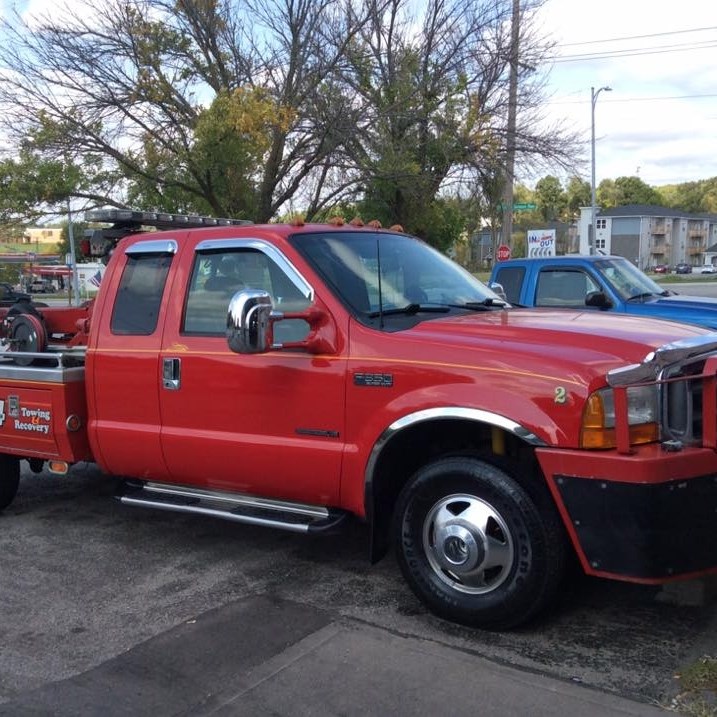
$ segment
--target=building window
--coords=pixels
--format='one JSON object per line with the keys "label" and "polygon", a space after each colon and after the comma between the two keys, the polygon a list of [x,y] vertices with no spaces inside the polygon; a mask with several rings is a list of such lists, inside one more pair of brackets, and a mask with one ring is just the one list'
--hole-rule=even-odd
{"label": "building window", "polygon": [[597,219],[596,222],[596,228],[599,229],[606,229],[607,227],[607,220],[605,219]]}
{"label": "building window", "polygon": [[606,240],[603,238],[599,238],[595,240],[595,248],[598,249],[605,249],[606,247]]}

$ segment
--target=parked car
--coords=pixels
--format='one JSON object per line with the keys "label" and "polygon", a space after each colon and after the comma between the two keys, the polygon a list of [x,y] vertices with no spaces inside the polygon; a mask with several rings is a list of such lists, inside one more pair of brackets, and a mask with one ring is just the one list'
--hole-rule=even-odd
{"label": "parked car", "polygon": [[31,297],[28,293],[16,291],[9,283],[0,283],[0,307],[7,307],[12,305],[19,301],[30,301]]}
{"label": "parked car", "polygon": [[683,262],[676,265],[675,270],[675,274],[687,274],[692,273],[692,266]]}
{"label": "parked car", "polygon": [[717,273],[717,267],[713,264],[706,264],[701,267],[700,266],[699,272],[703,274],[710,274]]}
{"label": "parked car", "polygon": [[32,281],[29,287],[29,291],[32,293],[52,293],[54,289],[53,285],[47,281],[38,279]]}
{"label": "parked car", "polygon": [[654,266],[652,270],[654,273],[661,274],[668,274],[670,273],[670,269],[669,265],[665,264],[661,264]]}

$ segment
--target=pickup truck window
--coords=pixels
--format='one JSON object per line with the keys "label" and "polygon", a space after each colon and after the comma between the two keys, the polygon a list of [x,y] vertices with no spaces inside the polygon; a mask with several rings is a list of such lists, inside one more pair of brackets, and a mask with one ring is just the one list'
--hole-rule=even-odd
{"label": "pickup truck window", "polygon": [[160,305],[172,259],[171,255],[164,253],[148,253],[128,254],[119,285],[111,319],[111,333],[119,335],[151,335],[156,330]]}
{"label": "pickup truck window", "polygon": [[496,275],[495,282],[499,284],[503,287],[507,300],[512,304],[519,304],[521,288],[523,284],[525,272],[525,267],[521,266],[511,267],[498,268]]}
{"label": "pickup truck window", "polygon": [[540,271],[537,283],[535,305],[545,307],[584,307],[586,297],[588,293],[601,290],[598,284],[584,272],[578,269],[546,269]]}
{"label": "pickup truck window", "polygon": [[493,292],[467,272],[436,250],[419,240],[405,235],[386,232],[369,232],[361,230],[297,235],[292,239],[295,246],[324,278],[326,282],[352,313],[360,320],[371,325],[376,324],[380,311],[396,320],[411,323],[429,318],[439,317],[449,310],[488,310],[492,306],[504,306],[504,302]]}
{"label": "pickup truck window", "polygon": [[623,301],[628,301],[632,299],[648,298],[654,296],[664,295],[664,290],[652,280],[627,260],[619,258],[610,258],[599,262],[598,267],[600,271]]}
{"label": "pickup truck window", "polygon": [[[294,312],[306,309],[310,302],[277,264],[267,255],[260,250],[231,248],[196,252],[187,298],[182,329],[182,333],[225,336],[228,306],[233,295],[243,289],[262,289],[271,295],[276,310],[284,312]],[[305,321],[298,319],[289,319],[277,323],[275,327],[275,340],[280,343],[303,340],[310,329]]]}

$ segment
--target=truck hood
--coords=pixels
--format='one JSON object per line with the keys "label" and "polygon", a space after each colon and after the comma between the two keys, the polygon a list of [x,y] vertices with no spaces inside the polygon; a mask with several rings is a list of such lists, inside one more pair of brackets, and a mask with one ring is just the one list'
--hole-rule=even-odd
{"label": "truck hood", "polygon": [[603,312],[536,309],[508,309],[458,316],[450,316],[422,322],[408,332],[418,340],[430,342],[435,348],[452,356],[460,355],[462,362],[482,364],[498,362],[524,369],[583,377],[588,383],[613,369],[640,363],[653,351],[669,343],[709,335],[708,329],[676,322]]}
{"label": "truck hood", "polygon": [[705,326],[713,330],[717,330],[717,298],[677,294],[668,296],[661,296],[641,304],[631,305],[631,313],[642,313],[638,307],[645,307],[645,314],[662,318]]}

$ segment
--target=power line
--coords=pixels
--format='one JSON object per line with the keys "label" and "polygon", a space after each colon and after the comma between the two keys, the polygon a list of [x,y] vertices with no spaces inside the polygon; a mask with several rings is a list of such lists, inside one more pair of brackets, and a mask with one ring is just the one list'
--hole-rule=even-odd
{"label": "power line", "polygon": [[[613,103],[629,103],[642,102],[665,101],[688,99],[705,99],[717,97],[717,93],[709,94],[686,95],[678,96],[662,96],[639,98],[619,98],[601,99],[600,104]],[[545,104],[551,105],[585,104],[586,99],[577,99],[575,100],[564,100],[550,101]]]}
{"label": "power line", "polygon": [[717,27],[703,27],[697,28],[662,32],[642,35],[593,40],[571,43],[563,43],[560,47],[569,47],[610,42],[618,42],[628,40],[645,39],[664,36],[690,33],[715,30]]}
{"label": "power line", "polygon": [[653,54],[666,54],[676,52],[692,51],[712,48],[717,47],[717,40],[710,40],[696,45],[684,46],[656,46],[652,48],[634,48],[623,50],[608,51],[601,53],[594,53],[575,55],[568,55],[561,57],[556,57],[553,61],[554,63],[579,62],[629,57]]}

